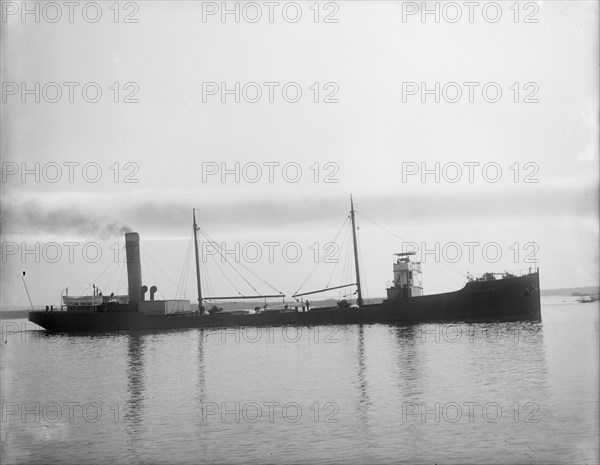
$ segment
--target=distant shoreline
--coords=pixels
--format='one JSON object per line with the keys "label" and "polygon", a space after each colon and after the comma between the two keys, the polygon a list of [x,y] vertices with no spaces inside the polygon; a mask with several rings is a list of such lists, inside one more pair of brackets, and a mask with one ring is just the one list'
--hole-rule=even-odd
{"label": "distant shoreline", "polygon": [[588,286],[584,287],[569,288],[551,289],[547,290],[543,289],[541,291],[541,296],[567,296],[569,297],[574,296],[578,296],[591,294],[595,294],[599,293],[600,287],[596,286]]}

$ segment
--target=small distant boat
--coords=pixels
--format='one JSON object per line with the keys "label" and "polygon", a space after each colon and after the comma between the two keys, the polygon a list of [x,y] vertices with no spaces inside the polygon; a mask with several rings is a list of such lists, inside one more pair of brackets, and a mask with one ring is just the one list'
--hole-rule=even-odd
{"label": "small distant boat", "polygon": [[208,311],[204,303],[227,299],[260,299],[285,297],[284,294],[205,298],[202,293],[198,252],[198,228],[194,209],[193,220],[198,304],[192,306],[189,300],[155,300],[156,285],[150,288],[150,299],[146,300],[147,286],[142,285],[141,263],[138,232],[125,233],[127,258],[128,296],[104,296],[94,291],[95,295],[78,298],[64,296],[61,311],[33,311],[28,314],[30,321],[52,332],[101,332],[125,330],[157,330],[243,326],[296,325],[327,325],[391,323],[452,322],[479,322],[539,320],[541,316],[539,277],[539,269],[518,276],[510,273],[486,273],[479,278],[470,278],[462,289],[452,292],[429,295],[423,295],[421,271],[421,263],[411,261],[412,253],[398,253],[393,264],[393,282],[387,290],[387,298],[381,303],[365,304],[363,300],[358,255],[354,205],[351,198],[350,213],[356,283],[292,295],[294,299],[327,291],[356,286],[356,301],[340,300],[335,307],[313,308],[308,304],[290,308],[275,309],[258,307],[253,311],[226,311],[213,305]]}
{"label": "small distant boat", "polygon": [[598,301],[600,297],[600,294],[587,294],[579,297],[577,300],[578,303],[590,303]]}

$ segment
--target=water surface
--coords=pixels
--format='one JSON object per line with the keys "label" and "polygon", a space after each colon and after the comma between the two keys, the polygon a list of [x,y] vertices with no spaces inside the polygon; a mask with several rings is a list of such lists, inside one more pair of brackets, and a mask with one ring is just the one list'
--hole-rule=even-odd
{"label": "water surface", "polygon": [[188,330],[164,332],[135,332],[95,336],[46,335],[24,320],[3,321],[1,358],[2,418],[2,463],[493,463],[598,463],[598,305],[564,302],[565,298],[543,298],[542,322],[527,323],[395,326],[391,325],[285,328],[233,328],[229,330]]}

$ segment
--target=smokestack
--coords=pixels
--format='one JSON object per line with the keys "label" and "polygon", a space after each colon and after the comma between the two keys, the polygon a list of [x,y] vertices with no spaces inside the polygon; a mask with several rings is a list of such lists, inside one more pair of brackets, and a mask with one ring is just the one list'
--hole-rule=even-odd
{"label": "smokestack", "polygon": [[127,265],[129,304],[136,304],[140,302],[141,298],[141,288],[142,284],[141,265],[139,243],[139,234],[135,232],[130,232],[125,234]]}

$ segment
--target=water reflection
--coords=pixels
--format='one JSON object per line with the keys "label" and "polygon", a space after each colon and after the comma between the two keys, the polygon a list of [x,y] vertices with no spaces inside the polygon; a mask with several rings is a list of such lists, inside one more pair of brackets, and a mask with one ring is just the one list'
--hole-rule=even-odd
{"label": "water reflection", "polygon": [[391,327],[396,345],[395,356],[396,354],[396,369],[398,388],[396,404],[401,406],[400,412],[396,411],[396,416],[400,421],[400,433],[397,438],[398,443],[402,444],[402,453],[400,457],[400,461],[404,460],[408,457],[414,457],[418,455],[419,449],[419,431],[414,428],[403,428],[403,406],[405,402],[421,397],[424,390],[423,385],[427,381],[420,378],[420,363],[422,363],[421,356],[417,342],[417,325],[392,325]]}
{"label": "water reflection", "polygon": [[451,364],[455,374],[460,372],[473,379],[475,383],[489,384],[497,381],[501,374],[511,374],[520,373],[519,379],[514,380],[518,384],[524,377],[529,378],[533,376],[542,388],[547,381],[547,370],[543,340],[543,326],[541,321],[521,321],[502,323],[440,324],[420,324],[395,327],[397,369],[400,394],[409,398],[418,398],[436,387],[424,384],[428,377]]}
{"label": "water reflection", "polygon": [[357,410],[360,414],[360,417],[366,419],[367,417],[367,413],[370,402],[369,396],[367,392],[367,386],[365,358],[365,345],[364,326],[360,325],[358,329],[358,338],[357,371],[357,384],[359,392]]}
{"label": "water reflection", "polygon": [[368,390],[367,381],[365,355],[365,343],[364,326],[360,325],[358,329],[357,367],[357,387],[358,389],[357,408],[361,422],[367,427],[368,410],[371,403],[367,390]]}
{"label": "water reflection", "polygon": [[358,391],[356,399],[356,403],[355,410],[357,417],[361,440],[361,445],[367,449],[364,452],[367,457],[372,456],[371,452],[376,445],[373,440],[372,433],[369,424],[370,407],[372,403],[368,391],[366,354],[365,351],[365,326],[359,324],[357,338],[357,354],[356,358],[357,362],[356,382],[355,384]]}
{"label": "water reflection", "polygon": [[203,457],[209,456],[209,446],[211,430],[210,426],[206,421],[206,413],[204,409],[207,402],[205,354],[206,347],[205,340],[207,334],[205,329],[200,329],[196,331],[198,339],[196,343],[197,349],[197,354],[195,363],[197,371],[196,402],[194,408],[197,413],[195,422],[197,426],[197,434],[195,434],[195,447],[196,453]]}
{"label": "water reflection", "polygon": [[143,425],[144,401],[145,381],[144,362],[145,336],[134,333],[128,334],[127,349],[127,388],[128,398],[127,402],[123,407],[123,416],[126,432],[128,436],[128,447],[133,456],[137,456],[140,450],[139,443],[140,445],[145,429]]}
{"label": "water reflection", "polygon": [[418,386],[419,373],[418,368],[419,359],[416,338],[418,325],[396,325],[392,326],[396,341],[396,355],[397,361],[399,393],[401,397],[413,398],[422,394]]}
{"label": "water reflection", "polygon": [[204,352],[205,350],[204,341],[205,335],[204,330],[198,330],[197,355],[196,365],[198,372],[197,392],[197,397],[198,405],[203,405],[201,404],[205,401],[206,391],[205,364],[205,356]]}
{"label": "water reflection", "polygon": [[[337,344],[264,339],[252,344],[228,338],[227,344],[198,330],[172,332],[85,336],[55,336],[6,346],[2,366],[3,399],[33,408],[33,403],[70,402],[97,402],[108,409],[98,424],[85,421],[79,408],[75,422],[38,424],[31,413],[25,423],[17,410],[6,425],[9,441],[7,460],[34,463],[75,463],[84,456],[91,462],[118,463],[282,463],[325,463],[345,461],[361,463],[554,463],[592,463],[597,456],[598,402],[597,308],[557,306],[544,312],[544,322],[436,325],[353,325],[339,328]],[[304,409],[318,402],[332,401],[339,405],[338,423],[314,421],[312,409],[297,423],[286,422],[280,415],[271,424],[265,416],[260,422],[222,420],[218,412],[202,424],[199,403],[223,401],[297,401]],[[456,409],[445,408],[454,403],[462,409],[462,415],[453,423]],[[119,401],[119,423],[113,420],[115,399]],[[494,422],[495,404],[503,414]],[[423,402],[429,411],[423,421]],[[492,406],[484,416],[484,405]]]}

